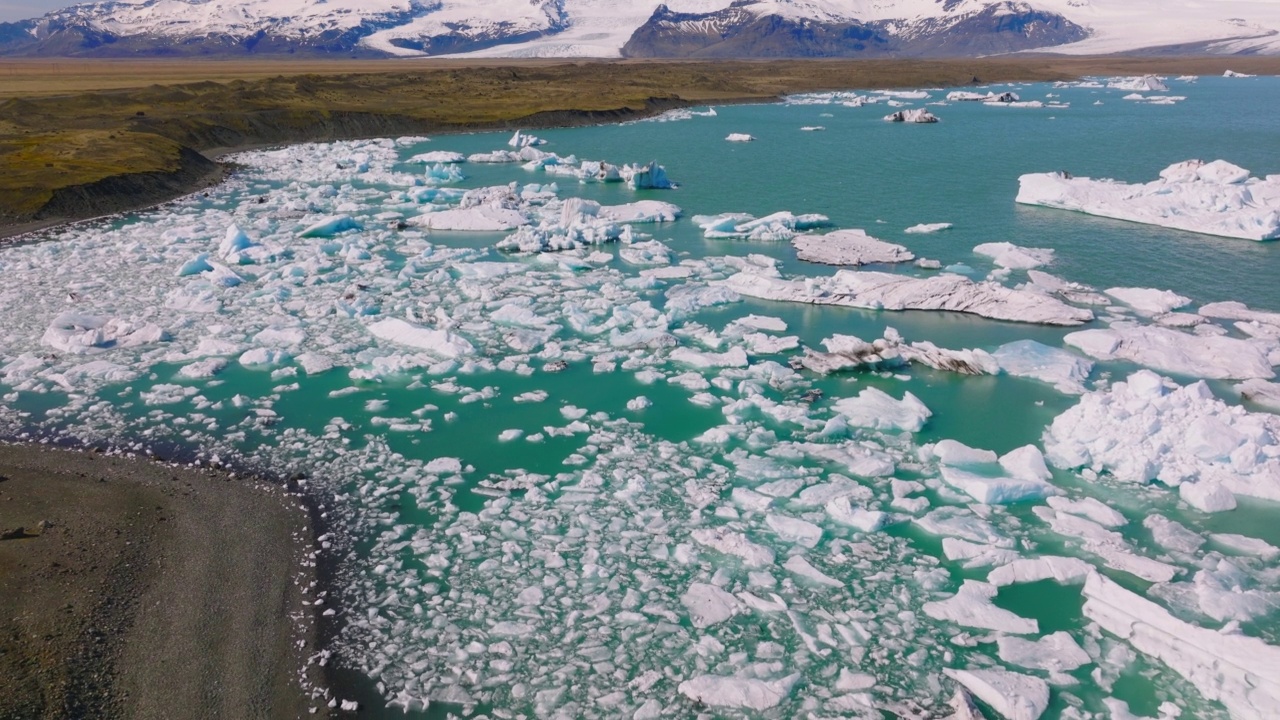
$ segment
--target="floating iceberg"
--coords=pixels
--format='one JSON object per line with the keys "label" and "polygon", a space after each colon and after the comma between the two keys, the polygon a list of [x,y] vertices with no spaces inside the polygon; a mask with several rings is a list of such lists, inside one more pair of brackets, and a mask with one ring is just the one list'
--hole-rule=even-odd
{"label": "floating iceberg", "polygon": [[1022,247],[1006,242],[989,243],[979,244],[972,249],[974,253],[990,257],[996,265],[1003,268],[1025,270],[1039,267],[1051,263],[1054,257],[1054,250],[1045,248],[1034,248]]}
{"label": "floating iceberg", "polygon": [[1254,240],[1280,239],[1280,175],[1268,176],[1264,179],[1250,178],[1248,171],[1221,160],[1206,163],[1191,160],[1171,165],[1160,173],[1161,179],[1145,184],[1126,184],[1115,180],[1076,178],[1061,172],[1022,175],[1016,202],[1026,204],[1077,211],[1093,215],[1213,235]]}
{"label": "floating iceberg", "polygon": [[1214,379],[1269,379],[1275,375],[1268,357],[1267,346],[1247,340],[1214,335],[1198,335],[1158,326],[1128,326],[1085,330],[1069,334],[1064,338],[1064,342],[1099,360],[1123,359],[1168,373]]}
{"label": "floating iceberg", "polygon": [[891,122],[922,124],[936,123],[940,120],[926,109],[922,108],[917,109],[899,110],[884,117],[884,121]]}
{"label": "floating iceberg", "polygon": [[748,134],[740,133],[732,133],[726,136],[725,140],[729,142],[746,142],[755,141],[754,137]]}
{"label": "floating iceberg", "polygon": [[908,391],[904,393],[903,400],[897,400],[877,388],[869,387],[861,391],[858,396],[839,400],[834,403],[833,408],[847,419],[849,424],[859,427],[910,432],[918,432],[932,413],[917,397]]}
{"label": "floating iceberg", "polygon": [[1274,411],[1280,412],[1280,383],[1270,382],[1259,379],[1252,379],[1234,386],[1235,390],[1240,393],[1242,398],[1249,401]]}
{"label": "floating iceberg", "polygon": [[507,143],[509,147],[519,149],[534,146],[543,145],[546,141],[538,137],[524,133],[517,129]]}
{"label": "floating iceberg", "polygon": [[1095,472],[1107,472],[1121,481],[1141,483],[1157,480],[1172,487],[1192,482],[1206,490],[1218,485],[1229,492],[1280,501],[1280,417],[1267,413],[1252,413],[1216,399],[1203,381],[1180,387],[1146,369],[1130,375],[1126,381],[1114,383],[1108,391],[1085,394],[1077,405],[1058,416],[1044,433],[1044,446],[1049,463],[1064,469],[1088,468]]}
{"label": "floating iceberg", "polygon": [[531,222],[520,210],[493,206],[472,206],[474,207],[452,208],[436,212],[425,213],[409,220],[409,224],[430,229],[444,231],[484,232],[506,232]]}
{"label": "floating iceberg", "polygon": [[1115,287],[1104,290],[1105,294],[1116,299],[1132,308],[1140,314],[1147,316],[1153,316],[1160,315],[1185,306],[1191,303],[1191,299],[1177,294],[1171,291],[1146,288]]}
{"label": "floating iceberg", "polygon": [[466,339],[446,330],[421,327],[397,318],[385,318],[367,326],[369,333],[378,338],[397,344],[419,349],[443,358],[455,358],[473,353],[475,348]]}
{"label": "floating iceberg", "polygon": [[848,265],[857,266],[867,264],[908,262],[914,259],[914,255],[903,246],[886,242],[872,237],[862,230],[839,230],[823,235],[802,235],[791,240],[799,259],[806,261],[834,265]]}
{"label": "floating iceberg", "polygon": [[1193,684],[1205,698],[1222,703],[1233,717],[1248,720],[1263,720],[1274,716],[1275,709],[1280,706],[1280,649],[1255,637],[1198,627],[1175,617],[1162,607],[1097,573],[1091,573],[1085,583],[1083,613],[1106,631],[1126,641],[1139,651],[1163,663]]}
{"label": "floating iceberg", "polygon": [[433,164],[453,164],[466,162],[467,157],[461,153],[449,151],[432,151],[413,156],[406,161],[410,163]]}
{"label": "floating iceberg", "polygon": [[362,230],[363,226],[357,221],[346,215],[340,215],[326,218],[314,223],[303,230],[299,236],[305,238],[330,237],[351,230]]}
{"label": "floating iceberg", "polygon": [[1093,363],[1064,350],[1047,346],[1032,340],[1019,340],[998,347],[992,354],[1002,371],[1009,375],[1032,378],[1051,384],[1062,393],[1081,394],[1085,392],[1085,383],[1093,367]]}
{"label": "floating iceberg", "polygon": [[929,234],[948,229],[953,227],[953,223],[922,223],[906,228],[904,232],[910,234]]}
{"label": "floating iceberg", "polygon": [[123,319],[98,316],[73,311],[61,313],[49,325],[42,338],[42,343],[60,351],[71,354],[95,354],[117,348],[142,346],[166,341],[170,338],[167,332],[153,323],[140,323]]}
{"label": "floating iceberg", "polygon": [[[996,587],[985,582],[965,580],[957,593],[947,600],[924,603],[922,608],[925,614],[935,619],[953,622],[964,627],[995,630],[1001,632],[1017,634],[1035,634],[1040,629],[1036,620],[1025,618],[995,605],[993,600],[999,591]],[[985,699],[983,695],[977,694],[980,698]]]}
{"label": "floating iceberg", "polygon": [[993,91],[985,93],[978,93],[966,91],[951,91],[946,97],[947,101],[958,102],[1010,103],[1021,101],[1020,98],[1015,92],[1007,91],[998,94]]}
{"label": "floating iceberg", "polygon": [[1170,89],[1157,75],[1146,75],[1135,77],[1114,79],[1107,83],[1107,88],[1130,91],[1147,92],[1153,91],[1166,92]]}
{"label": "floating iceberg", "polygon": [[745,296],[782,301],[888,310],[942,310],[972,314],[993,319],[1054,325],[1079,325],[1094,319],[1091,311],[1070,306],[1054,298],[1028,291],[1012,289],[992,282],[976,283],[960,275],[944,274],[921,278],[878,272],[841,270],[831,277],[785,280],[772,268],[762,268],[737,273],[720,282]]}
{"label": "floating iceberg", "polygon": [[938,347],[932,343],[925,341],[908,344],[894,328],[886,328],[884,337],[868,343],[855,336],[836,335],[821,341],[827,352],[818,352],[810,349],[797,361],[800,366],[821,374],[825,374],[850,369],[878,370],[899,367],[908,363],[919,363],[935,369],[970,375],[998,374],[999,368],[995,359],[987,352],[976,349],[952,350]]}
{"label": "floating iceberg", "polygon": [[1008,720],[1037,720],[1048,707],[1050,692],[1048,684],[1040,678],[1004,670],[990,669],[960,670],[944,669],[945,673]]}
{"label": "floating iceberg", "polygon": [[727,676],[701,675],[680,683],[678,690],[690,699],[714,707],[743,708],[758,711],[763,711],[775,707],[788,697],[792,689],[801,679],[798,673],[777,680],[767,681],[759,679]]}
{"label": "floating iceberg", "polygon": [[787,211],[781,211],[759,218],[741,213],[729,213],[711,216],[697,215],[692,218],[694,223],[703,229],[705,237],[715,239],[739,238],[764,241],[790,240],[800,232],[826,226],[830,222],[826,215],[814,214],[795,215]]}
{"label": "floating iceberg", "polygon": [[619,173],[623,181],[627,183],[632,189],[673,189],[678,186],[669,179],[663,166],[658,165],[655,160],[646,165],[625,165],[619,168]]}

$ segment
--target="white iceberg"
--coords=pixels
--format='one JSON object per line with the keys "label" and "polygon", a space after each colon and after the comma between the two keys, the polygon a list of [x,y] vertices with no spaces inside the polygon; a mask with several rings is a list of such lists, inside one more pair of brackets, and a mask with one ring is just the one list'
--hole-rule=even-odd
{"label": "white iceberg", "polygon": [[714,707],[743,708],[758,711],[768,710],[778,705],[789,696],[792,689],[801,679],[798,673],[776,680],[768,681],[754,678],[708,675],[701,675],[680,683],[678,690],[690,699]]}
{"label": "white iceberg", "polygon": [[869,235],[864,230],[839,230],[823,235],[800,235],[791,240],[799,259],[822,264],[859,266],[864,264],[909,262],[916,257],[905,247],[880,240]]}
{"label": "white iceberg", "polygon": [[1092,573],[1085,582],[1083,614],[1107,632],[1126,641],[1137,650],[1163,663],[1195,686],[1206,699],[1222,703],[1233,718],[1257,720],[1274,717],[1275,709],[1280,706],[1280,649],[1255,637],[1218,631],[1196,626],[1175,617],[1162,607],[1097,573]]}
{"label": "white iceberg", "polygon": [[1054,325],[1080,325],[1093,319],[1093,313],[1086,309],[1073,307],[1045,294],[1009,288],[993,282],[975,282],[962,276],[948,273],[922,278],[879,272],[841,270],[829,277],[785,280],[775,270],[762,268],[735,274],[720,282],[745,296],[774,300],[889,310],[942,310],[972,314],[993,319]]}
{"label": "white iceberg", "polygon": [[942,222],[944,223],[924,223],[911,226],[905,229],[903,233],[914,234],[929,234],[952,228],[954,224]]}
{"label": "white iceberg", "polygon": [[1040,678],[1004,670],[991,669],[957,670],[948,668],[943,671],[979,699],[986,703],[1007,720],[1037,720],[1048,707],[1050,692],[1048,684]]}
{"label": "white iceberg", "polygon": [[843,415],[848,423],[857,427],[865,427],[882,430],[893,430],[905,432],[919,432],[932,413],[917,397],[908,391],[904,393],[903,400],[897,400],[877,388],[871,387],[863,389],[856,397],[840,399],[833,404],[835,411]]}
{"label": "white iceberg", "polygon": [[431,164],[453,164],[466,162],[466,156],[458,152],[446,151],[431,151],[410,157],[406,162],[412,163]]}
{"label": "white iceberg", "polygon": [[926,109],[922,108],[900,110],[883,117],[884,121],[889,122],[893,122],[919,124],[925,124],[936,123],[940,120]]}
{"label": "white iceberg", "polygon": [[1105,294],[1114,298],[1132,308],[1141,315],[1150,316],[1160,315],[1185,306],[1191,303],[1191,299],[1166,290],[1161,290],[1148,288],[1114,287],[1104,290]]}
{"label": "white iceberg", "polygon": [[464,338],[446,330],[422,327],[397,318],[386,318],[368,325],[367,329],[373,336],[396,344],[423,350],[433,355],[444,358],[456,358],[474,353],[474,347]]}
{"label": "white iceberg", "polygon": [[1280,383],[1266,381],[1259,379],[1252,379],[1234,386],[1235,390],[1240,393],[1242,398],[1263,407],[1276,412],[1280,412]]}
{"label": "white iceberg", "polygon": [[1086,330],[1067,334],[1063,342],[1099,360],[1126,360],[1157,370],[1175,374],[1214,379],[1267,379],[1275,376],[1266,347],[1246,340],[1214,335],[1191,334],[1160,326],[1127,326]]}
{"label": "white iceberg", "polygon": [[973,249],[974,253],[990,257],[997,266],[1004,268],[1019,270],[1025,270],[1039,267],[1051,263],[1054,257],[1054,250],[1045,248],[1034,248],[1022,247],[1006,242],[996,242],[977,245]]}
{"label": "white iceberg", "polygon": [[1264,179],[1250,178],[1248,171],[1221,160],[1208,163],[1192,160],[1172,165],[1162,171],[1160,179],[1144,184],[1128,184],[1113,180],[1076,178],[1062,172],[1021,175],[1017,203],[1078,211],[1093,215],[1213,235],[1253,240],[1280,239],[1280,175],[1271,175]]}
{"label": "white iceberg", "polygon": [[514,209],[485,205],[468,207],[447,209],[423,214],[410,219],[409,224],[434,230],[470,232],[506,232],[529,223],[529,218],[519,211]]}
{"label": "white iceberg", "polygon": [[692,218],[694,223],[703,229],[704,237],[716,239],[739,238],[768,241],[789,240],[800,232],[828,225],[829,217],[818,214],[808,214],[796,215],[787,211],[781,211],[759,218],[740,213],[730,213],[711,216],[698,215]]}
{"label": "white iceberg", "polygon": [[118,348],[143,346],[170,340],[166,331],[153,323],[131,321],[126,319],[106,317],[68,311],[60,314],[50,323],[41,339],[42,343],[62,352],[73,354],[95,354]]}
{"label": "white iceberg", "polygon": [[922,609],[925,614],[935,619],[952,622],[965,627],[994,630],[1014,634],[1034,634],[1038,632],[1038,624],[1036,620],[1022,617],[1014,613],[996,606],[992,602],[998,591],[996,587],[988,583],[971,580],[965,580],[956,594],[946,600],[925,603]]}
{"label": "white iceberg", "polygon": [[740,133],[732,133],[726,136],[725,140],[729,142],[746,142],[755,141],[754,137],[748,134]]}
{"label": "white iceberg", "polygon": [[1116,78],[1107,83],[1107,87],[1113,89],[1143,92],[1167,92],[1170,88],[1156,75],[1145,75],[1136,77]]}
{"label": "white iceberg", "polygon": [[1157,480],[1171,487],[1189,483],[1216,483],[1232,493],[1280,501],[1280,417],[1269,413],[1252,413],[1217,399],[1203,381],[1181,387],[1145,369],[1130,375],[1126,381],[1114,383],[1107,391],[1086,394],[1077,405],[1058,416],[1045,432],[1044,443],[1048,462],[1062,469],[1088,468],[1095,472],[1108,472],[1120,481],[1141,483]]}
{"label": "white iceberg", "polygon": [[1002,371],[1008,375],[1031,378],[1051,384],[1060,392],[1072,394],[1083,394],[1086,389],[1084,384],[1092,370],[1093,363],[1067,351],[1047,346],[1032,340],[1018,340],[1001,346],[991,353]]}

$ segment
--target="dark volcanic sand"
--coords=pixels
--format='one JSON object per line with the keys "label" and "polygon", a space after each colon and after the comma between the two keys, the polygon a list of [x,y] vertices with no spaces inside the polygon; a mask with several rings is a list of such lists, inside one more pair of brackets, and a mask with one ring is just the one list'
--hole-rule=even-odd
{"label": "dark volcanic sand", "polygon": [[[0,540],[0,718],[283,718],[327,716],[327,707],[307,697],[300,679],[307,656],[315,651],[314,612],[301,589],[316,577],[302,562],[313,546],[309,516],[299,501],[273,486],[230,478],[226,472],[171,467],[157,463],[34,446],[0,444],[0,531],[8,537],[18,525],[26,529],[24,537]],[[318,668],[311,666],[311,682],[322,683]]]}

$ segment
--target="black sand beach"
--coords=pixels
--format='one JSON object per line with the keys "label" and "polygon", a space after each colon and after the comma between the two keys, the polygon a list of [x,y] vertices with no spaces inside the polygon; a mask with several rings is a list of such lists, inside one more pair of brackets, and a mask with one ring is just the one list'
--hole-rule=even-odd
{"label": "black sand beach", "polygon": [[[213,471],[30,445],[2,445],[0,453],[0,547],[0,718],[283,718],[328,716],[324,702],[309,699],[302,677],[307,657],[316,651],[314,608],[306,604],[316,572],[303,564],[314,544],[309,516],[302,503],[279,488]],[[321,685],[320,668],[311,666],[308,684]]]}

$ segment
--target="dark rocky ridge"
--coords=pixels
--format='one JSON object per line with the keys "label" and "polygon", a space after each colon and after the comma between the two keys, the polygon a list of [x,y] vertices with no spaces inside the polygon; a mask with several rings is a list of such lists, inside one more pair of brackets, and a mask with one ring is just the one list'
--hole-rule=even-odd
{"label": "dark rocky ridge", "polygon": [[50,200],[31,219],[39,221],[86,218],[116,213],[152,205],[218,183],[224,176],[224,167],[192,149],[183,146],[179,151],[178,166],[175,170],[123,174],[111,176],[91,183],[60,188],[54,191]]}
{"label": "dark rocky ridge", "polygon": [[710,13],[676,13],[661,4],[647,22],[636,30],[621,51],[625,57],[644,58],[856,57],[956,57],[998,54],[1058,45],[1085,39],[1088,31],[1061,16],[1015,4],[995,4],[980,12],[955,18],[933,18],[905,26],[900,22],[824,22],[816,20],[801,20],[751,13],[752,0],[739,0],[726,9]]}

